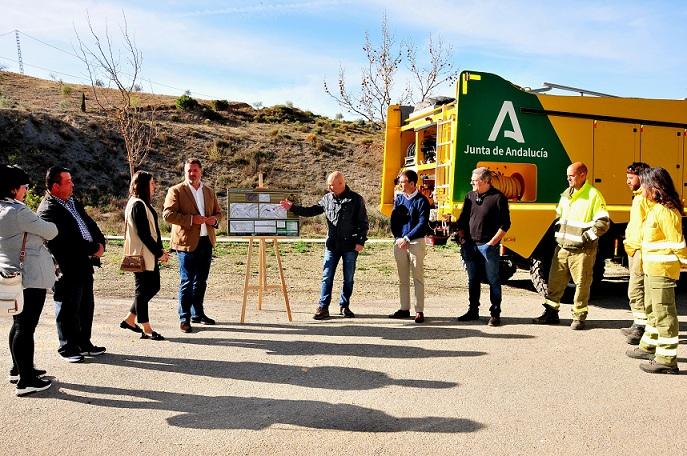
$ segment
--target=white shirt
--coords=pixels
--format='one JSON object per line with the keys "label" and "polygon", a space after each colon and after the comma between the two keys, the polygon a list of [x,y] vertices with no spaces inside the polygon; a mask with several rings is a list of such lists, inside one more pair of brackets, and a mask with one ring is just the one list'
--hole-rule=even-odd
{"label": "white shirt", "polygon": [[413,193],[409,194],[403,193],[404,197],[409,200],[413,198],[418,194],[418,190],[416,189]]}
{"label": "white shirt", "polygon": [[[188,185],[193,195],[201,216],[205,216],[204,198],[203,191],[203,185],[201,181],[200,186],[196,190],[190,182],[186,185]],[[208,236],[208,231],[207,226],[204,222],[201,226],[200,236]]]}

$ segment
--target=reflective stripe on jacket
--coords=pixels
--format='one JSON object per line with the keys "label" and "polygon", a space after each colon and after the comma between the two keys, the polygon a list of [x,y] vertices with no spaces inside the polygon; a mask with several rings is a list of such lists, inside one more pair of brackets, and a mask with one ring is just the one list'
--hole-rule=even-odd
{"label": "reflective stripe on jacket", "polygon": [[556,210],[559,219],[557,223],[559,228],[555,235],[557,242],[562,248],[579,249],[597,242],[599,236],[603,235],[610,228],[610,219],[606,207],[605,200],[599,191],[587,182],[578,190],[570,188],[563,192]]}
{"label": "reflective stripe on jacket", "polygon": [[625,233],[624,247],[628,256],[632,257],[636,251],[641,249],[642,237],[642,226],[646,218],[649,208],[648,202],[644,197],[641,189],[633,191],[633,197],[629,221],[627,225]]}
{"label": "reflective stripe on jacket", "polygon": [[687,249],[682,231],[682,222],[680,213],[674,209],[670,209],[663,205],[656,203],[651,206],[642,229],[642,260],[645,274],[652,276],[662,276],[671,278],[675,280],[679,278],[681,266],[687,268]]}

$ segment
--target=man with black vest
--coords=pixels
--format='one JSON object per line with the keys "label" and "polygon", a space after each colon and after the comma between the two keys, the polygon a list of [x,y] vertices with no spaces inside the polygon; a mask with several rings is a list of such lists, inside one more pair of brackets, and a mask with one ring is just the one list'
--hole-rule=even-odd
{"label": "man with black vest", "polygon": [[497,326],[501,324],[500,318],[502,294],[499,270],[499,244],[511,225],[507,197],[491,185],[492,173],[487,167],[478,167],[472,173],[471,179],[472,191],[466,195],[458,222],[457,238],[461,246],[461,254],[467,268],[469,292],[469,310],[463,315],[458,317],[457,321],[474,321],[479,319],[479,315],[481,276],[485,275],[490,288],[491,316],[488,322],[488,326]]}

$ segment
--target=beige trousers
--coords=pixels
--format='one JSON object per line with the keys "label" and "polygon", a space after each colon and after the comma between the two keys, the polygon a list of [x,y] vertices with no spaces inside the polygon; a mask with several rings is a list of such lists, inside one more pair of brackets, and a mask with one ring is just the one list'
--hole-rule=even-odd
{"label": "beige trousers", "polygon": [[394,257],[396,262],[399,278],[400,306],[402,310],[410,310],[410,277],[413,276],[413,281],[415,296],[415,312],[423,312],[424,308],[424,270],[425,242],[424,238],[412,240],[407,249],[401,249],[394,243]]}

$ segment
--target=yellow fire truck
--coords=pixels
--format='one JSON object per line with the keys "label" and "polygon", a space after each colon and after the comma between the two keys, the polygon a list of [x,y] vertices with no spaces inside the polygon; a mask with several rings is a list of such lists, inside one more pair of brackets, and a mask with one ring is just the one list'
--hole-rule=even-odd
{"label": "yellow fire truck", "polygon": [[603,277],[604,260],[622,252],[619,247],[628,219],[632,196],[626,184],[626,166],[636,160],[668,169],[682,197],[687,198],[687,176],[685,156],[685,135],[687,127],[687,100],[667,100],[594,96],[551,95],[521,88],[493,74],[465,70],[460,74],[454,99],[445,99],[423,108],[395,105],[389,106],[386,126],[380,210],[389,216],[393,206],[395,188],[394,179],[402,169],[414,169],[420,176],[419,187],[432,197],[435,208],[432,212],[433,225],[438,239],[447,237],[459,215],[465,195],[471,190],[469,182],[472,170],[484,165],[495,173],[493,184],[509,198],[512,226],[502,243],[502,274],[504,281],[512,275],[517,267],[529,269],[536,289],[544,293],[553,248],[555,208],[561,193],[566,187],[566,169],[572,162],[583,161],[589,168],[588,178],[604,195],[613,224],[610,232],[601,238],[595,274]]}

